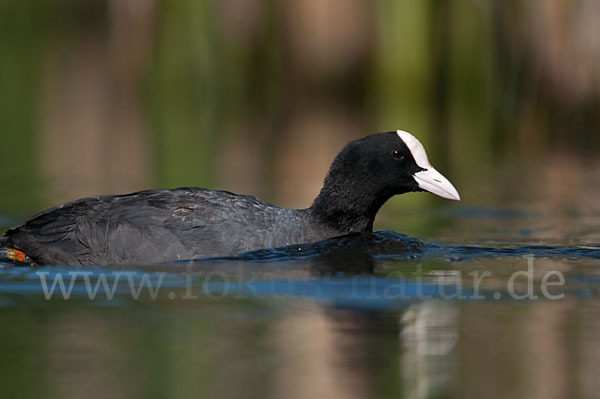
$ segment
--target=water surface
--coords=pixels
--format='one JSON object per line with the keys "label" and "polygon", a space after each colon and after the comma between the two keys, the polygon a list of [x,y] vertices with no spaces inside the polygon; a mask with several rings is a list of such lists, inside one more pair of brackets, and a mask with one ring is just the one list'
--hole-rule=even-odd
{"label": "water surface", "polygon": [[[445,220],[432,234],[453,225],[453,234],[437,239],[417,238],[388,230],[369,235],[352,235],[315,244],[249,252],[234,257],[177,262],[172,264],[79,268],[55,267],[21,268],[0,264],[0,344],[4,360],[0,374],[6,391],[30,397],[126,396],[279,397],[490,397],[593,397],[600,390],[595,368],[600,356],[598,311],[600,307],[600,245],[597,239],[599,212],[557,212],[549,216],[522,209],[460,207],[432,209],[427,218]],[[578,226],[576,236],[564,223]]]}

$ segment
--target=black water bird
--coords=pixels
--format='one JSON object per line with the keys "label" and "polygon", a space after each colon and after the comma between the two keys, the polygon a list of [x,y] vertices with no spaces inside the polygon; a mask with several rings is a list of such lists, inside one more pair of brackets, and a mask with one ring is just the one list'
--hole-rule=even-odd
{"label": "black water bird", "polygon": [[400,131],[375,134],[348,143],[333,161],[320,192],[312,205],[305,209],[282,209],[251,196],[198,188],[186,188],[150,190],[123,195],[106,195],[80,199],[42,212],[23,224],[7,231],[0,238],[0,247],[16,258],[34,264],[90,265],[156,263],[177,260],[231,255],[251,250],[314,242],[355,232],[371,232],[375,216],[382,205],[393,195],[416,191],[428,191],[444,198],[459,200],[459,194],[451,183],[431,166],[421,143],[411,133]]}

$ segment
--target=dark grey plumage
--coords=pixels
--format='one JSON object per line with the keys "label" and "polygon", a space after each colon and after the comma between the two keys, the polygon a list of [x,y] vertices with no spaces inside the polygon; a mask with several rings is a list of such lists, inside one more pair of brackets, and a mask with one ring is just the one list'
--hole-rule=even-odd
{"label": "dark grey plumage", "polygon": [[295,243],[316,241],[330,237],[331,231],[324,226],[320,230],[308,229],[310,219],[306,210],[281,209],[251,196],[238,195],[225,191],[216,191],[197,188],[181,188],[168,190],[149,190],[126,195],[100,196],[82,199],[50,209],[35,216],[26,223],[7,231],[2,239],[7,241],[8,245],[0,245],[22,250],[38,264],[76,264],[89,265],[96,264],[153,263],[171,260],[229,255],[254,249],[287,245]]}
{"label": "dark grey plumage", "polygon": [[417,165],[410,150],[396,132],[372,135],[349,143],[334,160],[321,191],[312,206],[306,209],[282,209],[250,196],[197,188],[186,188],[142,191],[134,194],[99,196],[77,200],[40,213],[22,225],[8,230],[0,239],[0,246],[21,250],[37,264],[62,264],[75,265],[153,263],[204,257],[226,256],[251,250],[318,241],[348,233],[371,231],[375,215],[384,202],[393,195],[411,191],[423,191],[412,176],[425,169]]}

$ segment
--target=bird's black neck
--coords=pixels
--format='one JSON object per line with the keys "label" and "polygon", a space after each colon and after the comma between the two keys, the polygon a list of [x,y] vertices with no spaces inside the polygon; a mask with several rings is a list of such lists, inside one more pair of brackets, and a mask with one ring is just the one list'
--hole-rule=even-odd
{"label": "bird's black neck", "polygon": [[394,193],[371,187],[369,181],[357,182],[347,179],[337,178],[330,173],[327,177],[324,185],[313,204],[309,209],[310,214],[319,222],[333,229],[341,235],[356,232],[371,232],[376,214],[381,207]]}

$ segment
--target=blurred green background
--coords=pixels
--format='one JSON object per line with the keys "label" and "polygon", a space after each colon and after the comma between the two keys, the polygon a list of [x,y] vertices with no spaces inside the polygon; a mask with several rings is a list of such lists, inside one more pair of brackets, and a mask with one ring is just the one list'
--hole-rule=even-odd
{"label": "blurred green background", "polygon": [[[199,186],[252,194],[285,207],[307,207],[317,193],[331,160],[347,141],[375,132],[403,129],[414,133],[426,145],[431,162],[457,186],[465,204],[503,205],[511,201],[526,201],[532,189],[538,198],[561,200],[577,181],[576,192],[590,183],[581,171],[597,171],[600,142],[600,2],[579,0],[521,1],[463,0],[327,0],[278,1],[216,0],[209,1],[101,0],[0,0],[0,213],[20,219],[44,208],[83,196],[161,187]],[[384,209],[417,209],[442,202],[430,195],[412,194],[393,199]]]}

